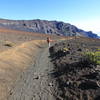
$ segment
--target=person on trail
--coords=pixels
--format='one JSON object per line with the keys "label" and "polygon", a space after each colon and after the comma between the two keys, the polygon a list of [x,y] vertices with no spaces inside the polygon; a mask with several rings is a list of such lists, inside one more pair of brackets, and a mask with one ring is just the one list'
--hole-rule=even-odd
{"label": "person on trail", "polygon": [[50,46],[50,42],[52,41],[49,36],[48,38],[47,36],[47,41],[49,48]]}

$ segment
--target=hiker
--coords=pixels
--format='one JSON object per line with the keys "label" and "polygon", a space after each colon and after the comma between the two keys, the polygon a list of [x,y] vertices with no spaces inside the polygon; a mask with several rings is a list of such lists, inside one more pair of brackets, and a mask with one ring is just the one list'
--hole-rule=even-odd
{"label": "hiker", "polygon": [[47,41],[49,48],[50,46],[50,42],[52,41],[49,36],[48,38],[47,36]]}

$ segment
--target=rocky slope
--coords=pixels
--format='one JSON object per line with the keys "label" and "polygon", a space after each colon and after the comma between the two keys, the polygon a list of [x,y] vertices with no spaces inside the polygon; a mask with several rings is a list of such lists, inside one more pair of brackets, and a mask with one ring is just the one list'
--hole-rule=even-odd
{"label": "rocky slope", "polygon": [[40,20],[39,19],[35,20],[10,20],[0,19],[0,27],[2,27],[12,29],[21,30],[31,32],[35,32],[49,34],[53,34],[67,36],[81,36],[94,38],[98,38],[98,36],[90,31],[87,32],[83,30],[79,29],[75,26],[68,23],[60,22],[56,21],[52,21]]}
{"label": "rocky slope", "polygon": [[59,100],[100,100],[100,65],[97,65],[89,60],[83,57],[84,53],[91,51],[94,52],[100,52],[99,50],[100,46],[100,40],[98,39],[79,38],[78,38],[75,39],[67,40],[56,44],[50,48],[50,52],[52,61],[55,66],[55,73],[53,73],[54,78],[55,78],[59,85],[58,86],[58,94],[61,99]]}

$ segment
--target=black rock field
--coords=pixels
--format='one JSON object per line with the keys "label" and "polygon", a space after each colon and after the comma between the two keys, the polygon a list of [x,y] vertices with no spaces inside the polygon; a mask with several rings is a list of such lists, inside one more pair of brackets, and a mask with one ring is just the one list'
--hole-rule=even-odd
{"label": "black rock field", "polygon": [[[62,42],[57,43],[49,49],[50,52],[51,62],[54,64],[55,68],[53,75],[53,76],[56,80],[58,84],[58,93],[57,93],[59,96],[58,100],[100,100],[100,65],[93,62],[86,58],[85,58],[84,54],[87,52],[100,52],[100,41],[99,39],[95,39],[85,38],[77,37],[72,39],[66,40],[65,40]],[[100,61],[100,58],[99,59]]]}

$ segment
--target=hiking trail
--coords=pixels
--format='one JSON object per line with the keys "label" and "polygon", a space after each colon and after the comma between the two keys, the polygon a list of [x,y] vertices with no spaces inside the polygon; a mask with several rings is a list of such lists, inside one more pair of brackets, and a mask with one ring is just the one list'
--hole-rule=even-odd
{"label": "hiking trail", "polygon": [[40,47],[39,53],[37,55],[35,61],[32,66],[31,66],[25,71],[21,74],[15,85],[12,90],[11,89],[10,96],[9,95],[8,100],[56,100],[55,98],[54,91],[54,87],[55,87],[52,82],[53,80],[50,75],[53,71],[53,65],[50,61],[49,54],[49,48],[45,47]]}

